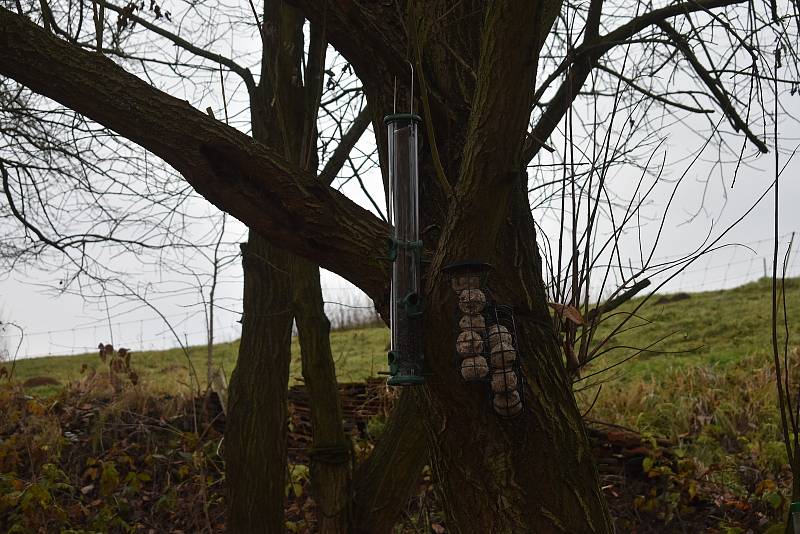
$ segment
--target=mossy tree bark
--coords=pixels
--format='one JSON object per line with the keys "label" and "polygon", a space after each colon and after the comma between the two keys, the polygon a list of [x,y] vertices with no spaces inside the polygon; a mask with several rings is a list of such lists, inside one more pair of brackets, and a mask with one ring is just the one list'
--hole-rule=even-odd
{"label": "mossy tree bark", "polygon": [[[255,302],[248,294],[245,302],[266,319],[255,328],[243,329],[236,374],[238,380],[230,385],[239,400],[234,418],[262,418],[261,427],[251,424],[252,434],[245,436],[237,425],[227,432],[227,448],[238,453],[229,454],[237,465],[228,469],[227,480],[230,489],[229,520],[235,532],[283,532],[284,491],[286,480],[286,448],[288,364],[291,358],[291,338],[292,318],[296,321],[301,348],[303,373],[311,400],[314,447],[312,454],[312,488],[318,508],[318,530],[322,533],[338,534],[350,531],[350,446],[343,429],[335,372],[329,341],[330,324],[324,313],[318,268],[313,263],[270,246],[257,232],[251,231],[249,249],[254,241],[272,253],[277,262],[268,266],[274,276],[262,276],[264,266],[244,259],[245,278],[253,281],[246,293],[259,283],[256,295],[270,294],[284,297]],[[264,43],[260,84],[250,89],[253,137],[283,154],[288,160],[311,172],[316,172],[316,118],[324,61],[325,41],[315,32],[311,53],[315,55],[304,74],[305,86],[298,81],[303,64],[303,16],[294,9],[275,1],[266,1],[264,8]],[[243,381],[238,370],[248,372],[262,361],[261,374],[271,374],[270,366],[262,363],[269,360],[279,372],[263,384]],[[257,406],[266,388],[273,401],[268,416],[247,410],[249,406]],[[275,469],[247,471],[247,465],[266,461]],[[237,452],[260,448],[260,460]],[[252,493],[253,486],[281,490]],[[268,515],[270,523],[263,523],[264,515]]]}
{"label": "mossy tree bark", "polygon": [[318,267],[305,259],[294,256],[293,261],[292,278],[293,308],[298,329],[304,382],[309,393],[313,433],[313,447],[310,452],[312,489],[317,507],[318,532],[327,534],[352,532],[352,511],[351,480],[353,459],[351,442],[344,431],[334,363],[330,347],[329,321],[324,312]]}
{"label": "mossy tree bark", "polygon": [[[352,471],[352,459],[350,443],[344,431],[334,363],[329,340],[330,324],[325,314],[318,265],[293,255],[287,281],[291,289],[291,308],[297,327],[301,353],[302,372],[309,395],[312,420],[313,443],[311,452],[311,488],[317,507],[317,530],[322,534],[343,534],[352,531],[350,486]],[[266,1],[265,6],[265,54],[261,64],[265,87],[264,102],[270,102],[270,115],[264,118],[264,126],[272,126],[268,141],[273,146],[281,148],[288,159],[309,172],[316,173],[318,164],[316,119],[321,94],[327,42],[316,24],[310,31],[308,62],[304,65],[304,16],[297,10],[278,1]]]}
{"label": "mossy tree bark", "polygon": [[[793,473],[796,476],[793,476],[792,482],[791,501],[792,503],[800,501],[800,477]],[[787,518],[785,530],[785,534],[794,534],[794,525],[791,511],[790,511]],[[793,467],[800,465],[800,448],[795,444],[793,452],[794,457],[791,461]]]}
{"label": "mossy tree bark", "polygon": [[360,534],[369,534],[390,532],[408,503],[408,496],[412,495],[418,484],[422,470],[428,461],[427,446],[427,439],[416,397],[412,391],[406,390],[401,395],[388,420],[383,434],[369,458],[356,467],[353,481],[354,519],[355,533]]}

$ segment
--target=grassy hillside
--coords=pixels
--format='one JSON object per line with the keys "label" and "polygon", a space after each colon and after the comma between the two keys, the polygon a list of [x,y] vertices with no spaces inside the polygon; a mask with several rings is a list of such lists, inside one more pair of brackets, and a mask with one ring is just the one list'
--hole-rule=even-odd
{"label": "grassy hillside", "polygon": [[[187,391],[192,379],[191,366],[196,370],[201,386],[205,387],[207,348],[203,346],[189,347],[188,357],[182,349],[136,352],[136,347],[126,347],[134,351],[131,361],[132,366],[140,376],[143,384],[154,391],[172,392]],[[332,352],[336,363],[337,375],[340,381],[358,381],[384,370],[389,332],[384,326],[359,329],[335,331],[331,335]],[[81,369],[85,365],[89,368],[99,368],[101,363],[97,353],[71,356],[57,356],[18,360],[16,364],[15,376],[21,381],[36,377],[51,377],[63,384],[81,378]],[[214,346],[214,362],[223,368],[228,378],[235,365],[239,341]],[[300,365],[299,345],[295,337],[292,344],[292,364],[290,374],[293,381],[302,381]],[[36,393],[44,394],[55,389],[51,386],[34,387]]]}
{"label": "grassy hillside", "polygon": [[[716,515],[708,520],[719,523],[715,532],[746,532],[738,526],[749,516],[768,532],[783,532],[779,520],[788,508],[791,477],[787,469],[775,399],[775,383],[770,344],[771,286],[765,279],[735,289],[632,301],[605,321],[596,339],[601,340],[643,303],[630,323],[609,341],[607,347],[619,347],[597,358],[583,374],[584,378],[575,384],[580,409],[587,419],[637,429],[649,440],[653,436],[666,436],[672,443],[671,452],[676,462],[655,455],[646,457],[641,466],[651,481],[644,489],[626,488],[627,482],[613,477],[604,488],[616,498],[618,491],[636,493],[630,513],[670,525],[692,509],[699,491],[714,496]],[[339,381],[359,380],[385,369],[388,330],[380,327],[334,332],[331,337]],[[145,388],[133,392],[149,402],[162,402],[162,397],[147,395],[148,391],[177,393],[190,391],[190,372],[186,355],[180,350],[135,353],[131,361]],[[81,366],[100,367],[96,353],[81,356],[42,358],[17,362],[16,375],[21,380],[37,377],[52,377],[63,383],[80,378]],[[787,282],[786,306],[789,318],[795,318],[789,330],[791,383],[800,385],[800,278]],[[234,368],[237,343],[215,346],[214,361],[228,373]],[[206,348],[194,347],[188,354],[204,387]],[[292,381],[301,381],[297,341],[293,344]],[[50,403],[49,399],[29,401],[19,395],[23,410]],[[58,389],[54,386],[32,388],[28,391],[43,395]],[[664,340],[651,347],[652,351],[636,355],[638,348],[650,346],[659,339]],[[602,370],[633,355],[634,359],[607,371]]]}
{"label": "grassy hillside", "polygon": [[[677,295],[653,296],[636,312],[636,316],[625,325],[623,333],[618,333],[609,342],[609,346],[645,348],[660,339],[666,338],[650,349],[665,352],[644,353],[617,369],[623,376],[648,377],[663,373],[670,369],[691,366],[716,366],[735,363],[748,356],[771,357],[771,281],[764,279],[734,289]],[[790,320],[790,345],[800,343],[800,279],[790,279],[785,282],[787,314]],[[599,330],[597,340],[610,333],[618,323],[641,303],[643,299],[636,299],[620,309],[618,314],[608,319]],[[611,352],[596,367],[617,361],[638,351],[632,349],[620,348]],[[781,331],[780,340],[785,337]]]}
{"label": "grassy hillside", "polygon": [[[658,339],[667,338],[651,348],[665,353],[644,353],[604,374],[601,378],[621,383],[657,380],[686,368],[719,368],[752,360],[760,365],[769,362],[771,292],[769,280],[761,280],[734,289],[690,294],[683,299],[666,302],[662,296],[651,297],[625,327],[609,341],[608,346],[647,347]],[[389,331],[383,326],[332,332],[331,340],[339,381],[356,381],[384,370]],[[190,367],[184,352],[178,348],[164,351],[134,352],[132,363],[146,385],[157,391],[176,391],[190,384]],[[62,383],[80,378],[82,366],[97,367],[101,364],[95,353],[86,355],[51,357],[21,360],[17,362],[15,374],[22,381],[33,377],[48,376]],[[786,282],[786,301],[789,318],[796,318],[789,333],[795,344],[800,337],[800,279],[793,279]],[[229,375],[235,365],[238,342],[214,346],[214,360]],[[636,298],[602,324],[596,339],[602,339],[630,312],[643,301]],[[601,357],[584,375],[600,370],[635,353],[634,349],[618,348]],[[193,347],[188,351],[191,360],[204,386],[206,347]],[[295,381],[302,380],[299,364],[299,348],[296,338],[292,345],[293,357],[291,376]],[[598,377],[592,377],[585,382],[594,383]],[[46,392],[48,388],[39,387],[36,392]]]}
{"label": "grassy hillside", "polygon": [[[730,290],[696,293],[680,300],[658,303],[659,297],[644,305],[630,325],[638,327],[616,336],[611,345],[643,347],[665,336],[670,336],[653,348],[665,352],[642,354],[614,369],[577,383],[579,405],[589,418],[634,428],[645,433],[664,436],[683,447],[686,454],[709,472],[709,477],[737,494],[760,498],[769,493],[743,473],[754,468],[768,485],[786,477],[786,451],[781,439],[771,344],[771,283],[766,279]],[[789,323],[790,377],[795,392],[800,380],[800,278],[786,281],[786,307]],[[584,376],[604,368],[636,352],[632,349],[619,349],[598,360]],[[610,320],[602,329],[607,334],[621,315]],[[786,336],[781,321],[779,339],[782,346]],[[623,311],[632,311],[640,301],[630,302]]]}

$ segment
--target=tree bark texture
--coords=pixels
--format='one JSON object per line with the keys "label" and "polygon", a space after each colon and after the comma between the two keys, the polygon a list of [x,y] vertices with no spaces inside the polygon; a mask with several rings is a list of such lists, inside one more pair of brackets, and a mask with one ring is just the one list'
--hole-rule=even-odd
{"label": "tree bark texture", "polygon": [[[312,456],[312,488],[318,508],[318,532],[335,534],[349,532],[350,448],[343,429],[329,340],[329,323],[324,313],[318,270],[314,264],[268,245],[256,232],[250,231],[251,240],[274,252],[280,263],[271,265],[281,275],[268,277],[259,274],[264,266],[246,258],[243,264],[245,278],[253,281],[252,286],[245,285],[246,301],[252,303],[251,290],[254,295],[271,294],[284,295],[283,299],[259,302],[253,306],[267,319],[256,328],[244,329],[236,371],[247,370],[270,358],[260,350],[269,342],[270,352],[281,356],[275,361],[277,374],[271,385],[273,399],[268,416],[244,412],[247,406],[257,405],[261,392],[256,384],[240,380],[232,384],[240,401],[235,414],[238,418],[264,417],[262,426],[249,436],[242,435],[240,426],[228,431],[228,447],[242,464],[228,470],[227,479],[229,490],[229,522],[236,532],[264,532],[263,516],[270,517],[268,532],[283,531],[284,511],[283,493],[286,482],[286,397],[288,385],[288,363],[291,358],[291,331],[293,318],[297,323],[302,353],[303,372],[311,399],[314,449],[321,452]],[[303,168],[311,166],[316,170],[316,156],[305,162],[299,161],[306,143],[316,147],[316,128],[310,128],[305,138],[306,120],[316,120],[316,105],[306,106],[308,93],[315,89],[295,83],[302,60],[304,18],[291,7],[282,7],[276,2],[265,2],[264,31],[261,84],[250,88],[253,137]],[[246,465],[255,459],[237,452],[259,450],[275,468],[268,470],[247,471]],[[280,494],[250,491],[254,487],[280,488]],[[269,375],[273,372],[267,365],[259,370]],[[269,318],[273,314],[287,319],[274,321]]]}
{"label": "tree bark texture", "polygon": [[301,353],[303,378],[310,397],[313,434],[313,447],[310,452],[312,492],[315,500],[318,532],[328,534],[351,532],[352,510],[351,482],[353,458],[351,441],[344,431],[334,363],[329,339],[330,323],[324,311],[318,266],[294,255],[292,265],[292,286],[293,310],[297,326]]}
{"label": "tree bark texture", "polygon": [[[289,254],[290,268],[285,282],[290,289],[292,314],[295,319],[301,351],[302,372],[310,397],[313,434],[311,473],[312,493],[317,506],[317,531],[323,534],[344,534],[351,531],[351,503],[350,486],[352,470],[352,458],[349,438],[344,433],[334,364],[329,341],[330,323],[325,315],[318,267],[306,259]],[[297,10],[278,1],[267,1],[264,5],[264,50],[261,73],[262,82],[251,97],[254,136],[306,171],[316,173],[318,162],[316,151],[317,136],[316,123],[318,103],[321,93],[324,63],[325,42],[318,30],[312,27],[308,66],[302,77],[304,43],[303,26],[305,19]],[[268,499],[261,506],[275,506]]]}
{"label": "tree bark texture", "polygon": [[369,458],[357,466],[354,475],[353,489],[355,533],[360,534],[389,533],[407,505],[408,497],[413,495],[419,481],[423,467],[428,463],[427,438],[416,396],[413,390],[407,389],[402,393],[389,418],[384,432]]}
{"label": "tree bark texture", "polygon": [[288,281],[290,266],[289,254],[270,245],[266,239],[251,231],[248,242],[242,246],[244,273],[244,295],[241,339],[237,364],[233,371],[229,388],[229,402],[225,438],[226,477],[228,490],[228,531],[242,534],[285,531],[284,512],[286,468],[287,400],[292,325],[291,298]]}

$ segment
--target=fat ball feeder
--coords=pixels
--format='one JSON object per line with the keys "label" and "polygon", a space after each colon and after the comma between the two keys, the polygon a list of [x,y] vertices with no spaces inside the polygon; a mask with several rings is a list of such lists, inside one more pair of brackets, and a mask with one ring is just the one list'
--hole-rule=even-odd
{"label": "fat ball feeder", "polygon": [[457,329],[455,348],[455,358],[457,367],[463,379],[469,382],[486,381],[491,373],[487,358],[488,354],[486,313],[488,310],[486,280],[491,266],[482,262],[467,260],[447,265],[442,270],[449,279],[450,285],[457,297],[456,323]]}
{"label": "fat ball feeder", "polygon": [[483,382],[487,384],[492,406],[497,415],[504,418],[514,417],[522,411],[524,403],[522,392],[523,379],[517,353],[517,336],[512,307],[496,303],[487,283],[491,265],[478,261],[468,260],[446,265],[442,270],[449,280],[450,286],[457,297],[455,345],[455,360],[460,375],[466,382]]}
{"label": "fat ball feeder", "polygon": [[518,415],[522,410],[524,405],[523,390],[523,379],[517,350],[518,342],[513,310],[509,305],[493,304],[491,310],[490,325],[487,329],[487,343],[489,347],[489,357],[491,372],[491,380],[492,402],[495,413],[501,417],[508,418]]}

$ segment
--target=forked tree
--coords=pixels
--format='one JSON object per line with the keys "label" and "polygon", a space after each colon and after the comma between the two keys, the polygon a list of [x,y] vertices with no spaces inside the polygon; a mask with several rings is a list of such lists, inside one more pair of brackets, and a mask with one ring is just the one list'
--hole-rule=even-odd
{"label": "forked tree", "polygon": [[[426,307],[424,351],[430,374],[426,386],[405,390],[389,427],[401,445],[420,425],[425,428],[429,458],[439,486],[450,529],[457,532],[610,532],[612,528],[560,346],[548,310],[525,168],[551,138],[589,78],[601,70],[666,106],[706,111],[681,99],[698,98],[713,106],[749,144],[763,153],[768,148],[750,126],[748,91],[764,79],[776,81],[779,74],[764,60],[783,45],[784,57],[797,49],[784,24],[794,24],[794,6],[772,4],[760,6],[735,0],[694,0],[654,6],[644,1],[631,8],[594,0],[587,5],[545,1],[515,2],[380,2],[291,0],[299,21],[304,17],[350,62],[362,84],[372,116],[382,168],[386,167],[386,139],[381,119],[395,107],[420,111],[426,137],[421,154],[421,214],[426,252],[432,259],[423,272]],[[385,259],[389,226],[317,178],[305,152],[261,142],[280,117],[271,112],[272,102],[251,101],[254,118],[262,110],[264,123],[253,124],[255,141],[132,75],[103,56],[84,50],[53,33],[53,16],[44,13],[44,28],[9,10],[0,10],[0,72],[134,141],[172,165],[203,196],[259,233],[271,259],[290,253],[338,273],[366,291],[380,311],[386,309],[390,265]],[[484,396],[465,386],[451,364],[451,326],[453,297],[440,268],[471,257],[493,264],[493,290],[499,300],[515,307],[524,381],[525,410],[514,420],[497,419]],[[377,475],[395,472],[398,462],[389,447],[370,464]],[[664,72],[679,79],[688,89],[670,89],[654,82]],[[415,101],[407,102],[409,62],[416,68]],[[254,388],[261,373],[283,372],[258,365],[247,372]],[[265,40],[280,35],[277,16],[262,29]],[[275,504],[252,494],[246,513]],[[233,473],[229,483],[247,488],[247,473]],[[355,502],[373,497],[355,489]],[[234,453],[253,456],[257,451],[243,449]],[[636,60],[628,60],[628,51],[636,48]],[[260,528],[252,521],[241,530]]]}
{"label": "forked tree", "polygon": [[[424,462],[419,433],[407,442],[406,462],[396,466],[396,475],[369,468],[372,462],[363,463],[355,482],[370,498],[351,505],[352,454],[342,424],[328,333],[331,325],[324,313],[318,270],[312,263],[273,248],[254,231],[242,249],[245,290],[242,337],[237,365],[230,388],[226,448],[230,527],[234,531],[280,530],[283,523],[283,496],[286,483],[287,394],[293,320],[298,327],[304,379],[310,394],[313,434],[311,478],[321,532],[373,530],[396,519]],[[7,122],[0,121],[0,137],[11,160],[1,160],[8,214],[26,233],[5,232],[4,239],[22,246],[16,258],[41,266],[48,249],[66,259],[70,279],[100,283],[105,293],[104,273],[94,268],[93,255],[86,249],[93,244],[141,251],[155,248],[162,262],[164,249],[203,246],[180,235],[180,229],[167,226],[154,231],[153,220],[165,222],[194,216],[183,211],[184,195],[173,196],[148,181],[154,174],[146,164],[126,157],[127,167],[102,174],[103,154],[118,153],[107,131],[11,86],[0,110]],[[120,15],[116,20],[96,20],[94,26],[107,29],[99,39],[77,27],[70,39],[82,46],[122,60],[138,57],[142,67],[138,74],[188,85],[209,77],[208,85],[218,88],[223,66],[244,84],[250,123],[240,124],[258,140],[316,173],[320,143],[326,158],[318,179],[329,184],[337,175],[371,120],[367,111],[335,122],[336,133],[318,142],[316,120],[319,113],[333,114],[320,99],[325,76],[327,43],[315,25],[309,43],[305,43],[304,18],[290,5],[268,1],[260,15],[245,11],[244,26],[266,26],[256,63],[257,75],[195,43],[204,38],[184,30],[180,36],[161,27],[172,16],[153,3],[150,8],[101,4],[103,9]],[[73,12],[80,16],[82,6],[48,3],[48,26],[65,37]],[[82,214],[62,210],[61,194],[74,198],[76,189],[91,198],[85,205],[74,201],[70,204]],[[334,105],[343,97],[363,99],[333,83],[324,96]],[[379,501],[393,502],[376,513],[362,513],[364,507]],[[397,450],[391,431],[374,457],[382,457],[382,449]],[[160,52],[165,43],[180,49],[176,57],[164,59]],[[216,272],[220,233],[208,249]],[[158,239],[122,239],[134,227],[134,235],[165,236]],[[222,103],[218,116],[228,123],[228,103]],[[122,184],[123,200],[113,196],[114,184]],[[90,220],[94,232],[88,235],[79,220]],[[154,66],[167,66],[168,74],[155,72]],[[149,215],[132,219],[124,212],[129,212]],[[154,215],[147,209],[150,204],[159,207]],[[110,213],[109,204],[123,210]],[[205,307],[213,313],[213,298]],[[160,180],[165,184],[172,182],[167,175]],[[45,201],[35,191],[46,191]],[[382,482],[389,475],[392,485]],[[71,134],[70,125],[81,134]]]}

